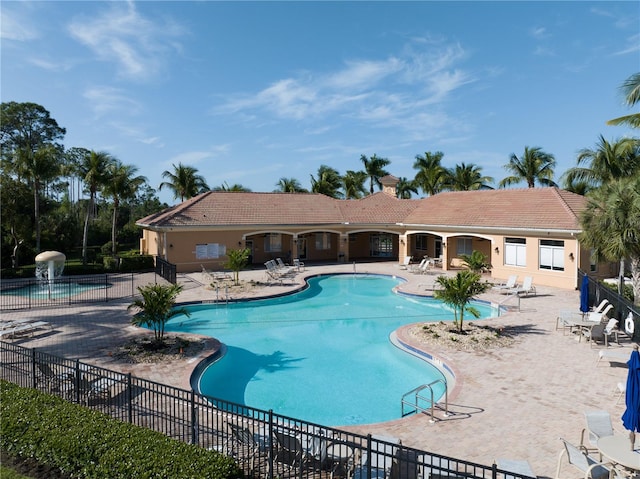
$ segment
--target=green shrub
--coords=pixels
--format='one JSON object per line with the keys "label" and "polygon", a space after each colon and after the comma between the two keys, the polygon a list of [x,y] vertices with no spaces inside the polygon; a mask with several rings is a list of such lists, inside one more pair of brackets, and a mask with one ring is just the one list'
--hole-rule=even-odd
{"label": "green shrub", "polygon": [[21,388],[5,381],[0,381],[0,420],[2,427],[0,446],[6,452],[16,456],[32,458],[43,464],[58,468],[73,477],[86,478],[165,478],[169,477],[192,478],[232,479],[243,477],[242,472],[232,459],[219,453],[171,439],[160,433],[118,421],[100,412],[91,410],[36,390]]}
{"label": "green shrub", "polygon": [[128,254],[120,256],[120,266],[119,270],[122,272],[143,271],[149,270],[153,270],[154,266],[154,260],[153,256],[148,255],[132,254]]}

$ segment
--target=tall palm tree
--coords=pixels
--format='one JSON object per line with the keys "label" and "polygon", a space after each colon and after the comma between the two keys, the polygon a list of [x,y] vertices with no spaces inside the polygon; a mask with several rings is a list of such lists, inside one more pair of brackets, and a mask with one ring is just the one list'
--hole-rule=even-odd
{"label": "tall palm tree", "polygon": [[40,252],[41,234],[41,226],[40,203],[43,185],[58,176],[60,172],[60,165],[61,151],[54,144],[45,144],[34,151],[26,147],[21,147],[16,150],[15,166],[19,176],[27,179],[33,191],[34,207],[36,252]]}
{"label": "tall palm tree", "polygon": [[601,135],[594,149],[585,148],[579,151],[577,158],[577,166],[569,169],[563,176],[565,181],[570,184],[576,181],[584,181],[590,186],[597,187],[610,180],[630,176],[640,171],[640,140],[631,138],[623,138],[610,143]]}
{"label": "tall palm tree", "polygon": [[489,185],[495,180],[491,177],[481,175],[482,167],[479,166],[472,163],[470,164],[461,163],[456,165],[453,169],[448,169],[446,175],[445,184],[448,189],[455,191],[464,191],[486,189],[494,189]]}
{"label": "tall palm tree", "polygon": [[223,182],[222,185],[214,187],[211,191],[222,192],[251,192],[251,189],[247,188],[240,184],[236,184],[230,185],[226,182]]}
{"label": "tall palm tree", "polygon": [[342,178],[342,182],[343,186],[345,199],[358,199],[367,194],[367,190],[364,184],[367,179],[367,174],[363,171],[359,171],[347,170],[345,174]]}
{"label": "tall palm tree", "polygon": [[113,199],[112,231],[111,237],[112,243],[112,254],[115,256],[117,252],[117,224],[120,201],[135,198],[138,188],[144,184],[147,180],[144,176],[135,176],[139,168],[132,165],[126,165],[116,159],[108,166],[106,182],[103,187],[103,193]]}
{"label": "tall palm tree", "polygon": [[374,181],[381,190],[382,187],[379,178],[389,174],[389,173],[383,168],[391,163],[387,158],[379,158],[375,154],[368,158],[364,155],[361,155],[361,160],[364,166],[366,174],[370,180],[370,194],[374,194]]}
{"label": "tall palm tree", "polygon": [[[640,102],[640,73],[634,73],[624,82],[621,88],[625,96],[625,103],[631,107]],[[606,124],[613,125],[627,124],[633,128],[640,128],[640,113],[633,113],[635,114],[628,115],[610,120]]]}
{"label": "tall palm tree", "polygon": [[526,181],[529,188],[534,188],[536,181],[543,186],[557,186],[553,179],[556,161],[553,155],[545,152],[539,147],[532,148],[525,146],[524,154],[519,159],[515,153],[511,154],[508,164],[503,167],[513,175],[511,175],[501,180],[499,184],[500,188],[521,182]]}
{"label": "tall palm tree", "polygon": [[636,176],[609,181],[590,195],[588,201],[587,206],[581,217],[582,233],[578,236],[584,246],[592,248],[597,257],[603,257],[610,261],[621,261],[621,275],[624,275],[624,259],[629,258],[634,296],[634,304],[640,307],[640,175]]}
{"label": "tall palm tree", "polygon": [[276,185],[278,187],[275,191],[279,192],[290,193],[298,193],[307,192],[307,190],[303,188],[298,180],[294,178],[281,177]]}
{"label": "tall palm tree", "polygon": [[480,316],[480,313],[475,307],[468,305],[473,297],[487,290],[488,286],[488,282],[480,282],[481,274],[469,270],[459,271],[454,277],[440,276],[435,281],[443,288],[434,291],[434,297],[441,300],[452,308],[454,312],[454,322],[458,327],[459,332],[463,331],[464,312],[468,312],[476,318]]}
{"label": "tall palm tree", "polygon": [[409,180],[405,177],[400,177],[396,189],[397,193],[397,197],[401,199],[409,199],[412,197],[412,193],[418,195],[418,189],[414,180]]}
{"label": "tall palm tree", "polygon": [[181,162],[177,166],[173,163],[173,172],[166,170],[162,173],[162,177],[170,180],[162,182],[159,186],[160,191],[163,187],[167,187],[173,191],[174,195],[174,199],[179,197],[181,202],[196,195],[209,190],[206,180],[202,176],[197,174],[197,169],[193,167],[183,165]]}
{"label": "tall palm tree", "polygon": [[318,170],[317,175],[317,179],[311,174],[311,183],[312,187],[311,192],[318,193],[334,198],[340,198],[341,196],[340,189],[342,185],[342,181],[339,172],[333,168],[326,165],[321,165]]}
{"label": "tall palm tree", "polygon": [[107,182],[110,165],[116,160],[108,153],[103,151],[99,152],[91,150],[89,154],[83,157],[79,165],[79,173],[89,193],[89,199],[86,212],[83,234],[82,256],[83,264],[87,264],[87,254],[88,236],[90,219],[94,212],[95,201],[97,193]]}
{"label": "tall palm tree", "polygon": [[443,189],[446,176],[446,169],[440,164],[444,155],[442,152],[438,151],[434,153],[426,151],[424,155],[416,155],[413,168],[418,170],[415,177],[416,185],[421,188],[426,195],[432,196],[438,193]]}

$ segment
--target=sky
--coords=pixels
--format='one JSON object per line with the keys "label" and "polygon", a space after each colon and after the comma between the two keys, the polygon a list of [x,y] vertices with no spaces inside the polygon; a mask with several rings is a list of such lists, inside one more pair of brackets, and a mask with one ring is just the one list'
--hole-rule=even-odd
{"label": "sky", "polygon": [[[473,163],[497,181],[509,175],[504,166],[514,152],[519,158],[527,147],[539,147],[556,157],[556,178],[575,164],[579,149],[595,147],[601,135],[609,141],[638,133],[625,127],[606,125],[607,120],[635,112],[625,104],[621,84],[640,68],[640,2],[473,1],[352,2],[144,1],[136,2],[60,1],[33,2],[4,0],[0,3],[1,61],[0,97],[3,102],[33,102],[43,106],[66,132],[63,145],[108,152],[126,164],[134,164],[156,190],[164,173],[180,163],[196,168],[211,187],[240,184],[254,191],[274,191],[280,178],[296,178],[306,189],[322,164],[340,171],[363,170],[361,155],[387,158],[389,174],[413,179],[415,155],[442,151],[444,167]],[[161,200],[173,205],[179,201],[166,187],[157,193]]]}

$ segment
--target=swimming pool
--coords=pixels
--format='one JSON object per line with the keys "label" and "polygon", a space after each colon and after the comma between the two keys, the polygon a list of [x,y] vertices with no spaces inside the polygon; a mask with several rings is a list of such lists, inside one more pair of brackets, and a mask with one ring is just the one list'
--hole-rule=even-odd
{"label": "swimming pool", "polygon": [[57,299],[63,299],[89,291],[108,288],[111,285],[86,283],[58,282],[51,284],[45,281],[42,282],[32,283],[28,284],[30,285],[4,290],[0,294],[6,296],[17,296],[26,298],[30,298],[34,300]]}
{"label": "swimming pool", "polygon": [[[399,418],[401,414],[400,401],[402,395],[415,387],[443,377],[440,371],[426,362],[398,349],[389,342],[389,335],[401,325],[424,321],[452,320],[454,316],[447,306],[433,299],[395,294],[392,289],[402,281],[391,276],[340,274],[309,278],[307,289],[293,295],[265,300],[219,305],[187,305],[192,317],[178,316],[167,323],[166,330],[202,334],[219,339],[227,348],[224,356],[204,369],[198,381],[200,391],[206,395],[326,425],[337,426],[381,422]],[[494,314],[489,305],[478,304],[484,318]],[[437,398],[445,392],[442,385],[435,385],[434,390]]]}

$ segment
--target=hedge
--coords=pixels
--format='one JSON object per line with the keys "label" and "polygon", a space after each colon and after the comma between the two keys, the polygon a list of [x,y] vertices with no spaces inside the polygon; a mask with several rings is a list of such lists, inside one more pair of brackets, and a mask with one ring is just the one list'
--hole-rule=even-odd
{"label": "hedge", "polygon": [[89,409],[37,390],[21,388],[5,381],[0,381],[0,420],[2,431],[0,438],[0,447],[10,455],[32,458],[40,462],[57,468],[73,477],[82,478],[194,478],[227,479],[242,478],[243,474],[233,459],[217,452],[171,439],[160,433],[116,420],[103,413]]}

